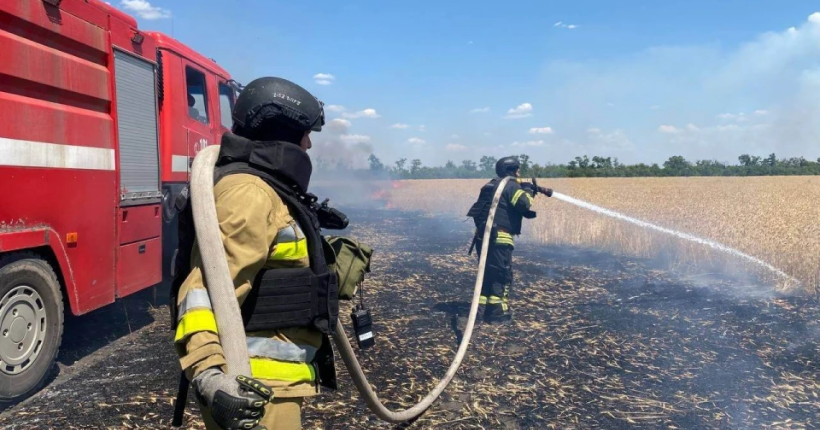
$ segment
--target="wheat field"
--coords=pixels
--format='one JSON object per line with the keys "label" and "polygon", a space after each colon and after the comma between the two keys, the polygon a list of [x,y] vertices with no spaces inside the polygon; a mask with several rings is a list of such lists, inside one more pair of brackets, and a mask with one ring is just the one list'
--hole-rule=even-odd
{"label": "wheat field", "polygon": [[[703,245],[655,232],[542,195],[537,196],[535,206],[538,215],[536,219],[526,221],[519,241],[535,241],[551,245],[572,245],[639,257],[660,259],[674,269],[697,271],[710,270],[730,271],[735,275],[749,274],[781,291],[804,291],[816,295],[820,278],[820,177],[796,177],[591,178],[541,179],[537,183],[566,195],[654,224],[718,242],[765,261],[800,282],[795,283],[762,268]],[[390,189],[389,204],[395,208],[464,217],[486,180],[407,180]]]}

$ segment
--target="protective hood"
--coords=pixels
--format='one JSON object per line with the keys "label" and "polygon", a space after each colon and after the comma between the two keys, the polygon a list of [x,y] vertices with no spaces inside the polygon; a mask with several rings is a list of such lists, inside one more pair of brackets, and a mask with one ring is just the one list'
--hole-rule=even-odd
{"label": "protective hood", "polygon": [[275,177],[292,186],[296,185],[303,194],[307,192],[312,172],[312,163],[307,153],[298,146],[292,143],[279,141],[253,141],[232,133],[224,133],[222,138],[217,167],[233,162],[245,162],[252,168],[258,169]]}

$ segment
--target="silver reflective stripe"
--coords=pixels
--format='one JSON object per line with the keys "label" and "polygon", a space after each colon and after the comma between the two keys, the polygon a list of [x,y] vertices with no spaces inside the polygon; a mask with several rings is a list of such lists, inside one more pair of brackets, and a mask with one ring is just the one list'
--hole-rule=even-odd
{"label": "silver reflective stripe", "polygon": [[295,344],[267,338],[251,337],[247,338],[248,351],[251,356],[287,361],[308,363],[312,362],[316,354],[317,349],[311,346]]}
{"label": "silver reflective stripe", "polygon": [[178,319],[180,319],[190,310],[200,308],[213,309],[206,289],[193,289],[188,292],[179,307]]}
{"label": "silver reflective stripe", "polygon": [[290,225],[280,230],[279,230],[277,238],[277,243],[287,243],[296,242],[297,240],[296,231],[295,233],[294,227]]}
{"label": "silver reflective stripe", "polygon": [[297,239],[300,240],[305,238],[305,236],[298,224],[294,224],[293,226],[295,230]]}

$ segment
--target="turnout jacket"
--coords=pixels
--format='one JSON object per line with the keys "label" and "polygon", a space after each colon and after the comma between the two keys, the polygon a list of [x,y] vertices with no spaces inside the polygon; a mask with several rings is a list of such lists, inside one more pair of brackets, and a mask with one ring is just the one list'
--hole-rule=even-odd
{"label": "turnout jacket", "polygon": [[[215,184],[214,191],[217,215],[230,272],[240,306],[247,299],[254,285],[254,280],[262,269],[309,267],[308,247],[302,227],[295,221],[296,215],[270,185],[256,175],[236,173],[224,177]],[[304,397],[319,394],[319,384],[336,389],[335,372],[332,352],[328,337],[312,326],[286,329],[246,332],[251,360],[252,376],[271,387],[277,397]],[[182,368],[191,380],[208,367],[220,366],[225,371],[226,363],[217,332],[215,320],[204,284],[201,257],[197,243],[194,243],[191,258],[192,271],[181,286],[177,300],[178,324],[175,340],[175,346]]]}
{"label": "turnout jacket", "polygon": [[[523,188],[519,178],[513,178],[507,182],[499,201],[494,220],[494,243],[499,244],[514,246],[513,236],[521,234],[522,221],[524,217],[533,218],[536,214],[531,209],[534,200],[532,194]],[[471,208],[467,215],[475,219],[477,240],[482,240],[485,225],[492,203],[493,197],[502,178],[496,177],[484,185],[481,189],[478,199]]]}

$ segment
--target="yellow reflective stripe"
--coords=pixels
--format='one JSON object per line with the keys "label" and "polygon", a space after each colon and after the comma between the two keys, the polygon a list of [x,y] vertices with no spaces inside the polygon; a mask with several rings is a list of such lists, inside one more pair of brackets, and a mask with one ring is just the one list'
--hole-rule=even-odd
{"label": "yellow reflective stripe", "polygon": [[498,235],[495,242],[497,244],[515,245],[514,244],[514,243],[512,235],[508,233],[504,232],[498,232]]}
{"label": "yellow reflective stripe", "polygon": [[528,193],[525,193],[526,196],[531,206],[533,204],[534,200],[532,196]]}
{"label": "yellow reflective stripe", "polygon": [[274,252],[270,259],[273,260],[300,260],[308,257],[308,253],[306,239],[301,239],[294,242],[279,243],[275,245]]}
{"label": "yellow reflective stripe", "polygon": [[502,303],[502,299],[500,297],[494,296],[490,296],[488,302],[490,304],[500,304]]}
{"label": "yellow reflective stripe", "polygon": [[215,317],[212,311],[208,309],[197,309],[188,312],[181,318],[177,326],[176,334],[174,342],[177,342],[184,339],[190,335],[197,332],[208,331],[218,334],[218,332]]}
{"label": "yellow reflective stripe", "polygon": [[250,358],[251,372],[253,377],[259,379],[273,380],[291,382],[311,382],[316,380],[316,372],[313,365],[308,363],[301,363],[289,362],[271,359],[259,358]]}
{"label": "yellow reflective stripe", "polygon": [[506,232],[500,231],[498,233],[498,238],[501,239],[501,238],[506,239],[512,240],[513,238],[511,234]]}
{"label": "yellow reflective stripe", "polygon": [[482,305],[486,305],[487,303],[487,296],[480,296],[479,300],[479,304]]}
{"label": "yellow reflective stripe", "polygon": [[522,189],[520,189],[516,191],[512,199],[511,198],[511,203],[514,207],[522,194],[525,194],[525,191]]}

